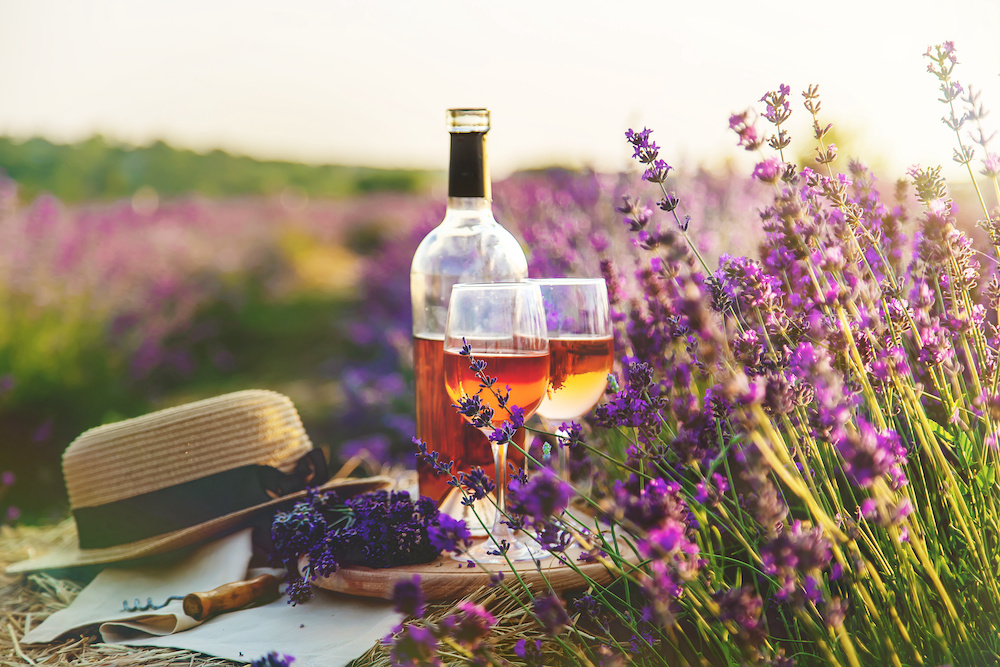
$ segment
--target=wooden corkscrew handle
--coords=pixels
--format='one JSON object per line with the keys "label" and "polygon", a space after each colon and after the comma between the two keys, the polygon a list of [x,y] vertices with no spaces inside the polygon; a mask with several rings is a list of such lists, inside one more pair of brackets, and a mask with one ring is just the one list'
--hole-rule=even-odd
{"label": "wooden corkscrew handle", "polygon": [[183,599],[183,610],[186,615],[200,621],[213,615],[242,608],[254,602],[266,599],[270,601],[279,597],[279,579],[272,574],[263,574],[253,579],[225,584],[207,592],[197,592],[189,594]]}

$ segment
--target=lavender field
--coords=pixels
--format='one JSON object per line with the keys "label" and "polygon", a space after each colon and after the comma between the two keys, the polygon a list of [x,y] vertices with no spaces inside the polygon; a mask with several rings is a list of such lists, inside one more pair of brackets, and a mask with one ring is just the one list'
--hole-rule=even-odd
{"label": "lavender field", "polygon": [[[443,213],[442,193],[410,194],[379,193],[318,202],[299,196],[216,199],[180,197],[164,201],[142,196],[106,203],[65,205],[47,194],[28,200],[10,178],[0,181],[0,370],[0,420],[4,434],[0,471],[4,472],[0,510],[8,521],[40,521],[60,516],[66,507],[59,465],[61,451],[84,429],[154,409],[241,388],[264,387],[292,396],[314,441],[342,462],[359,453],[374,461],[412,462],[413,427],[408,274],[412,250]],[[512,230],[528,251],[532,276],[600,275],[603,260],[627,291],[638,285],[635,249],[617,210],[627,186],[626,177],[560,170],[515,175],[495,185],[496,216]],[[754,234],[732,230],[752,230],[761,186],[737,175],[696,171],[682,183],[705,255],[752,251]]]}

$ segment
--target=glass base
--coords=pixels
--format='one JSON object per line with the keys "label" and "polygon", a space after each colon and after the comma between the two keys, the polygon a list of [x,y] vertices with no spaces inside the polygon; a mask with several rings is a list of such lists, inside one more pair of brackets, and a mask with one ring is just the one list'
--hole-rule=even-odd
{"label": "glass base", "polygon": [[543,548],[534,540],[529,537],[522,535],[510,542],[506,553],[499,553],[499,548],[492,538],[487,537],[484,541],[475,544],[464,552],[458,555],[452,555],[453,559],[464,562],[470,560],[486,564],[506,564],[508,560],[512,562],[539,561],[549,558],[552,554]]}
{"label": "glass base", "polygon": [[452,488],[439,506],[439,510],[455,519],[463,520],[473,537],[484,537],[488,535],[488,531],[484,526],[493,526],[496,512],[495,500],[492,494],[480,500],[474,502],[472,508],[462,504],[463,495],[460,489]]}

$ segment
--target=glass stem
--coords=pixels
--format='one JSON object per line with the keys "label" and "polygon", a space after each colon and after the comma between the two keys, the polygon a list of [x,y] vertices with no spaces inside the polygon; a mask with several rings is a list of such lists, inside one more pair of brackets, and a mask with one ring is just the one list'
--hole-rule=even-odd
{"label": "glass stem", "polygon": [[514,534],[507,523],[506,508],[507,466],[506,464],[508,444],[504,443],[499,445],[491,442],[494,459],[496,488],[495,492],[497,504],[497,509],[491,534],[493,540],[499,545],[505,540],[508,544],[513,544],[515,539]]}
{"label": "glass stem", "polygon": [[568,448],[563,441],[568,440],[569,434],[565,431],[557,428],[554,433],[555,437],[555,459],[553,467],[557,475],[566,481],[570,481],[569,456]]}
{"label": "glass stem", "polygon": [[555,474],[566,481],[571,481],[569,462],[569,455],[568,448],[564,443],[569,439],[569,433],[542,416],[540,419],[546,431],[553,435],[555,441],[553,445],[553,449],[550,451],[549,464]]}

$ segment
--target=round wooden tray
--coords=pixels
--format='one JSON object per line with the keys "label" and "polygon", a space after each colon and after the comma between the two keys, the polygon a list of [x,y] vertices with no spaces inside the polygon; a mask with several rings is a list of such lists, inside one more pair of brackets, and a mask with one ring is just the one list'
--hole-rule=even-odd
{"label": "round wooden tray", "polygon": [[[508,564],[483,564],[468,568],[466,562],[453,559],[450,555],[443,555],[429,563],[382,569],[375,569],[359,566],[345,567],[330,575],[313,581],[316,587],[341,593],[366,597],[391,599],[395,583],[408,580],[419,574],[421,588],[426,599],[433,601],[458,599],[490,583],[493,574],[499,571],[505,572],[504,583],[517,586],[517,581]],[[601,584],[609,583],[615,575],[599,562],[583,563],[577,561],[580,550],[572,547],[566,551],[567,558],[580,572],[552,557],[542,560],[539,568],[533,561],[515,562],[515,570],[526,583],[534,584],[539,591],[550,586],[557,592],[569,592],[586,588],[588,583],[584,576]],[[638,556],[625,547],[622,554],[631,553],[626,559],[633,564],[638,563]]]}

